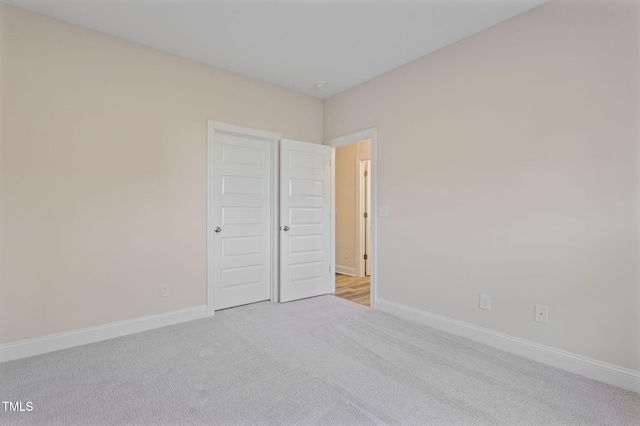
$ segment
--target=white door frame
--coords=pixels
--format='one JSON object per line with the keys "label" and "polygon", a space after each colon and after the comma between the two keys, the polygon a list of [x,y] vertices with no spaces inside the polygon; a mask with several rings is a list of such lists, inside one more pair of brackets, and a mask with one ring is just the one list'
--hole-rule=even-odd
{"label": "white door frame", "polygon": [[332,174],[331,220],[331,246],[332,250],[331,259],[332,268],[331,283],[331,292],[335,294],[335,148],[358,142],[370,138],[371,162],[371,252],[370,308],[376,308],[377,290],[377,268],[378,264],[377,251],[377,153],[377,128],[371,128],[325,141],[324,144],[333,147],[331,164]]}
{"label": "white door frame", "polygon": [[216,225],[211,223],[211,212],[213,211],[212,198],[211,176],[213,164],[213,145],[216,130],[243,135],[253,136],[266,139],[271,139],[271,170],[270,177],[272,186],[271,209],[271,239],[272,243],[271,252],[271,301],[279,301],[278,274],[279,232],[277,232],[279,220],[279,200],[278,177],[279,173],[278,164],[280,134],[241,126],[208,120],[207,125],[207,237],[206,257],[207,305],[208,316],[213,316],[215,311],[214,304],[214,283],[212,259],[213,242],[214,234],[213,229]]}

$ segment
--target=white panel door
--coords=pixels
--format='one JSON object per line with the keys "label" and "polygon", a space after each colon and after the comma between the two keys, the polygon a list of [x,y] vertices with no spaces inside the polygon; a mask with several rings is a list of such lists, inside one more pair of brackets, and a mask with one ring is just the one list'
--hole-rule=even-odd
{"label": "white panel door", "polygon": [[223,131],[216,128],[209,153],[210,169],[210,198],[209,237],[212,260],[211,276],[215,310],[271,299],[271,249],[272,162],[271,153],[274,140]]}
{"label": "white panel door", "polygon": [[330,221],[331,169],[330,170],[331,148],[327,146],[288,140],[281,140],[280,187],[280,301],[285,302],[329,293],[331,285]]}
{"label": "white panel door", "polygon": [[365,276],[370,276],[371,274],[370,264],[371,256],[371,218],[372,214],[371,209],[371,175],[370,168],[371,161],[366,159],[363,163],[365,172],[364,181],[364,208],[366,215],[364,222],[364,233],[365,239],[364,243],[365,253]]}

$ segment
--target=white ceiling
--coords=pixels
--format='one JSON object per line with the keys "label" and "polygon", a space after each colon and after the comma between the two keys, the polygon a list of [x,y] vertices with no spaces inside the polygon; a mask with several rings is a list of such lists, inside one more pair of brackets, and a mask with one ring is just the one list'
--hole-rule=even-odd
{"label": "white ceiling", "polygon": [[[101,32],[315,97],[324,99],[532,8],[548,0],[0,0],[18,6]],[[314,84],[320,80],[327,82],[325,90],[318,90]]]}

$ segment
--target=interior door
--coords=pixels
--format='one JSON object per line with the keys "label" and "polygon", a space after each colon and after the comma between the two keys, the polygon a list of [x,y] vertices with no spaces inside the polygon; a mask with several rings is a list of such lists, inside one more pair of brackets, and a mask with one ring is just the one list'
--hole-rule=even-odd
{"label": "interior door", "polygon": [[364,171],[364,209],[365,213],[364,226],[364,233],[365,239],[364,243],[365,251],[364,255],[365,267],[365,276],[370,276],[371,272],[370,266],[371,250],[371,235],[370,231],[371,227],[371,183],[370,160],[363,161]]}
{"label": "interior door", "polygon": [[280,301],[285,302],[329,293],[331,288],[330,206],[331,202],[331,170],[330,166],[331,150],[328,146],[282,139],[280,153]]}
{"label": "interior door", "polygon": [[214,299],[213,304],[215,310],[271,299],[271,261],[272,239],[271,235],[272,213],[272,151],[274,143],[273,139],[215,129],[209,152],[210,170],[209,184],[210,192],[209,242],[213,256],[211,276]]}

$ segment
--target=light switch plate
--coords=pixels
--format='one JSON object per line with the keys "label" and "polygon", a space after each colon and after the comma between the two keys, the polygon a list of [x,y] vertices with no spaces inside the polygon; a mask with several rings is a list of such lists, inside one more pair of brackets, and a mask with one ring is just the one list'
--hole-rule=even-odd
{"label": "light switch plate", "polygon": [[388,206],[384,205],[379,205],[379,211],[378,215],[381,217],[385,217],[389,216],[389,210]]}

